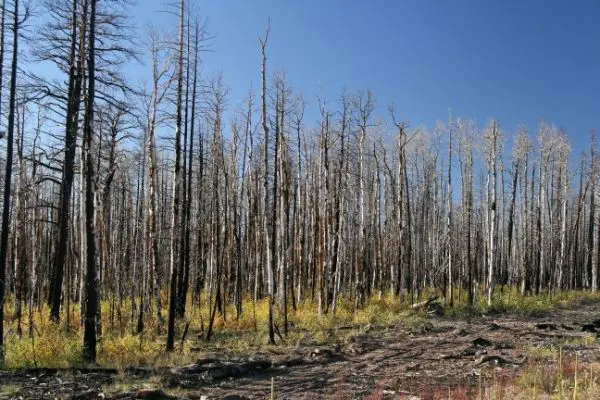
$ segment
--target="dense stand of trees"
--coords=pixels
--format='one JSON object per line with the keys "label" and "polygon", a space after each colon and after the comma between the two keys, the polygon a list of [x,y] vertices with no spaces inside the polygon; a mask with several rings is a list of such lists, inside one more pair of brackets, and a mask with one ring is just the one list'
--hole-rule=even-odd
{"label": "dense stand of trees", "polygon": [[[12,60],[8,72],[8,101],[6,146],[0,250],[0,301],[14,300],[14,315],[0,315],[0,346],[2,350],[2,320],[15,318],[21,336],[23,306],[29,310],[29,336],[34,335],[32,313],[46,302],[55,323],[74,318],[74,305],[79,304],[86,359],[95,360],[96,335],[102,332],[100,313],[108,313],[119,327],[127,320],[134,334],[145,331],[147,318],[158,320],[157,329],[165,332],[163,295],[167,293],[167,351],[174,348],[175,321],[186,316],[186,302],[208,304],[210,313],[204,338],[210,340],[216,315],[237,319],[245,312],[243,299],[269,299],[269,341],[274,344],[280,328],[287,333],[287,313],[304,301],[313,301],[319,313],[335,313],[341,297],[361,308],[370,296],[389,295],[415,301],[428,287],[439,291],[451,305],[466,298],[473,303],[482,292],[491,303],[496,286],[516,285],[522,294],[574,289],[598,290],[600,220],[595,210],[598,162],[593,135],[589,154],[573,159],[566,134],[543,120],[533,133],[520,126],[512,136],[494,119],[481,129],[470,120],[451,117],[431,130],[408,128],[394,108],[379,107],[371,91],[341,92],[339,98],[306,101],[282,73],[269,73],[269,27],[256,45],[262,64],[248,67],[261,71],[260,93],[249,92],[244,109],[229,110],[228,89],[221,76],[200,76],[201,50],[207,37],[202,25],[179,0],[177,35],[149,30],[144,54],[128,35],[127,9],[122,3],[91,0],[45,0],[42,6],[46,16],[33,35],[28,61],[53,66],[62,76],[59,80],[37,75],[18,60],[19,28],[29,14],[27,6],[8,0],[2,2],[2,43],[6,32],[13,45],[1,49],[0,67],[7,52]],[[138,56],[145,56],[149,83],[138,89],[136,76],[123,77],[123,66]],[[131,314],[123,314],[125,301],[130,300]],[[314,124],[305,115],[318,115]]]}

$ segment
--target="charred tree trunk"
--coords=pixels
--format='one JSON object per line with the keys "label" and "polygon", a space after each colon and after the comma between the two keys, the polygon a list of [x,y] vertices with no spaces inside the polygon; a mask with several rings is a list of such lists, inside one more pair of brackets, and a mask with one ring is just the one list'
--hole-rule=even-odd
{"label": "charred tree trunk", "polygon": [[6,289],[6,267],[9,244],[10,212],[12,181],[13,148],[15,125],[16,96],[18,61],[18,56],[19,28],[20,24],[19,17],[19,0],[13,0],[14,2],[12,35],[13,33],[13,49],[11,65],[11,82],[9,98],[9,108],[7,134],[7,151],[5,168],[4,187],[3,205],[2,212],[2,224],[0,236],[0,364],[4,363],[5,356],[4,347],[4,300]]}
{"label": "charred tree trunk", "polygon": [[[64,266],[66,261],[69,232],[71,204],[71,196],[74,177],[74,169],[79,113],[85,64],[84,46],[86,33],[85,27],[80,28],[78,43],[77,33],[78,1],[73,0],[72,7],[72,27],[69,62],[70,69],[69,74],[67,109],[65,126],[64,159],[60,192],[59,230],[52,272],[52,282],[49,294],[49,303],[51,307],[51,319],[58,324],[60,318],[60,311]],[[84,2],[82,14],[87,16],[87,2]],[[76,50],[79,45],[79,55],[77,60]]]}
{"label": "charred tree trunk", "polygon": [[96,19],[96,6],[97,0],[90,0],[90,24],[88,66],[88,91],[87,95],[84,125],[84,154],[86,165],[86,190],[85,194],[86,210],[86,249],[87,253],[86,266],[86,316],[84,324],[84,360],[94,363],[96,359],[96,322],[98,299],[98,280],[96,262],[95,192],[95,171],[94,160],[91,153],[93,144],[93,135],[95,84],[95,41]]}
{"label": "charred tree trunk", "polygon": [[171,225],[170,254],[170,270],[169,301],[166,351],[173,351],[174,347],[175,322],[177,297],[177,281],[179,264],[178,262],[177,247],[180,231],[179,220],[180,202],[181,159],[182,100],[183,82],[183,59],[184,23],[185,1],[180,1],[178,52],[177,81],[176,116],[175,139],[175,164],[173,178],[173,191]]}

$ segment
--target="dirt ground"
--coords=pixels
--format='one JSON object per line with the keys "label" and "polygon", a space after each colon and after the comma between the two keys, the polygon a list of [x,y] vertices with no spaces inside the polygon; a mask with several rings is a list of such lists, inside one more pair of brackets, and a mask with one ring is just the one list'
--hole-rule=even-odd
{"label": "dirt ground", "polygon": [[600,301],[587,301],[570,308],[534,316],[508,315],[487,315],[453,318],[432,315],[415,323],[384,327],[372,325],[364,327],[343,327],[331,333],[331,345],[318,347],[306,345],[276,348],[254,353],[251,358],[198,353],[198,362],[190,366],[158,369],[131,368],[124,371],[104,370],[63,370],[41,369],[22,371],[0,372],[0,398],[37,399],[45,398],[90,399],[170,398],[193,399],[269,399],[273,389],[276,399],[424,399],[447,398],[447,394],[460,388],[475,391],[499,381],[511,382],[533,362],[551,362],[535,356],[561,348],[564,358],[577,356],[582,365],[600,361],[600,347],[595,338],[600,329]]}

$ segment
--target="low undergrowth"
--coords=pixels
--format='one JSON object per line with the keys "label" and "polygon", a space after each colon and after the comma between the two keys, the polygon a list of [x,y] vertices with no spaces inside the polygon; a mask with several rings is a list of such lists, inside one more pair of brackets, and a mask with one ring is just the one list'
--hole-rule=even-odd
{"label": "low undergrowth", "polygon": [[[521,370],[516,378],[509,374],[502,372],[494,373],[491,379],[486,380],[480,379],[477,387],[459,387],[434,390],[428,397],[438,400],[466,400],[470,399],[485,400],[558,400],[596,399],[600,398],[600,364],[594,363],[581,363],[577,354],[565,356],[561,349],[554,349],[548,356],[531,356],[525,367]],[[410,398],[401,396],[400,399],[406,399]]]}
{"label": "low undergrowth", "polygon": [[[341,335],[355,333],[368,324],[389,325],[400,323],[408,326],[421,323],[427,315],[411,309],[410,297],[376,296],[367,300],[364,307],[355,310],[354,301],[339,299],[336,312],[318,313],[316,303],[305,301],[288,310],[288,334],[284,333],[284,319],[282,310],[276,307],[276,322],[278,333],[276,347],[267,345],[268,301],[264,299],[255,303],[248,299],[243,301],[243,312],[237,319],[235,307],[226,307],[223,315],[217,315],[210,344],[200,340],[206,335],[209,316],[208,302],[202,300],[199,304],[188,304],[185,319],[177,321],[176,351],[172,354],[164,352],[166,329],[159,329],[157,317],[153,314],[147,313],[144,320],[145,328],[142,334],[136,334],[135,329],[137,322],[132,316],[130,301],[123,301],[120,314],[108,301],[102,304],[102,332],[98,345],[98,364],[105,367],[122,368],[133,365],[166,365],[186,363],[194,360],[197,351],[209,351],[251,354],[257,351],[276,351],[280,346],[317,345],[340,339]],[[77,367],[82,365],[81,357],[83,338],[83,329],[80,323],[78,307],[73,304],[69,310],[69,318],[63,313],[60,325],[50,322],[48,308],[35,309],[33,335],[29,336],[28,315],[25,309],[21,319],[21,336],[12,306],[13,302],[6,301],[6,358],[4,368],[10,369],[36,367]],[[586,292],[563,292],[552,295],[520,296],[515,288],[506,287],[496,293],[492,306],[488,307],[482,293],[474,308],[468,305],[464,293],[458,294],[453,308],[445,306],[446,315],[459,317],[468,313],[511,312],[530,314],[548,311],[555,307],[565,307],[582,300],[599,297]],[[187,337],[182,338],[184,328],[189,323]],[[435,293],[424,293],[421,297],[426,298]],[[345,328],[343,334],[339,330],[340,326]],[[166,309],[162,316],[166,319]]]}
{"label": "low undergrowth", "polygon": [[510,313],[528,316],[532,316],[542,314],[557,308],[565,308],[582,301],[589,300],[600,299],[600,294],[582,291],[564,291],[552,293],[543,293],[536,295],[521,295],[516,287],[510,286],[504,286],[497,289],[494,294],[491,305],[488,305],[486,295],[480,292],[476,297],[474,305],[470,304],[467,298],[467,294],[463,292],[458,295],[453,307],[445,306],[446,315],[460,317],[469,315],[474,313],[481,314],[501,314]]}

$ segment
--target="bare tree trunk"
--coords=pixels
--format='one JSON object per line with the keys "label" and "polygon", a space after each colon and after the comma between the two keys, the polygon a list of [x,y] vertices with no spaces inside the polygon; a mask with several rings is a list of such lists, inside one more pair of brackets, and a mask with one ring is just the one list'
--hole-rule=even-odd
{"label": "bare tree trunk", "polygon": [[488,270],[489,268],[487,288],[488,289],[487,300],[488,306],[491,306],[494,288],[495,263],[496,247],[495,227],[496,221],[496,196],[497,174],[496,163],[497,159],[496,152],[497,135],[498,137],[496,121],[494,121],[492,128],[490,167],[492,174],[492,187],[491,200],[489,203],[489,222],[490,224],[488,234],[489,239],[488,240]]}
{"label": "bare tree trunk", "polygon": [[259,39],[262,57],[261,71],[262,79],[262,93],[261,97],[262,103],[262,124],[264,135],[264,193],[264,208],[263,227],[265,240],[266,262],[267,268],[268,290],[269,314],[268,320],[269,328],[269,344],[275,344],[274,331],[274,272],[273,270],[271,248],[266,211],[269,204],[268,187],[268,145],[269,131],[267,119],[266,92],[266,47],[270,30],[270,20],[266,30],[264,39]]}
{"label": "bare tree trunk", "polygon": [[25,296],[25,291],[27,286],[26,279],[26,267],[28,263],[26,247],[26,228],[28,224],[26,220],[27,196],[26,190],[27,183],[25,179],[25,166],[23,153],[25,125],[26,102],[23,99],[20,113],[18,108],[16,109],[17,127],[17,136],[16,140],[17,148],[17,156],[18,172],[16,186],[16,193],[14,199],[13,213],[16,221],[13,237],[13,260],[15,272],[14,281],[14,317],[17,323],[17,336],[22,339],[22,306]]}
{"label": "bare tree trunk", "polygon": [[96,264],[96,238],[95,215],[95,167],[91,152],[93,144],[94,102],[95,92],[95,41],[96,19],[96,0],[90,0],[90,22],[88,68],[88,88],[84,124],[84,154],[86,161],[86,247],[87,254],[86,267],[86,316],[84,324],[84,359],[92,363],[96,362],[96,322],[98,299],[98,278]]}
{"label": "bare tree trunk", "polygon": [[37,177],[37,145],[42,126],[40,112],[38,109],[36,132],[32,147],[32,164],[31,181],[34,185],[32,199],[33,203],[32,218],[32,237],[30,250],[31,256],[30,286],[28,310],[29,314],[29,330],[28,335],[30,339],[33,339],[35,326],[34,323],[34,304],[38,275],[38,252],[40,247],[39,240],[40,231],[39,226],[38,206],[40,197],[39,192],[39,185],[35,185]]}
{"label": "bare tree trunk", "polygon": [[452,222],[452,177],[451,173],[452,169],[452,120],[450,119],[448,130],[449,134],[448,143],[448,193],[447,208],[448,206],[447,215],[447,233],[448,255],[448,294],[450,307],[453,307],[454,303],[453,286],[452,253],[453,249],[452,239],[453,235]]}
{"label": "bare tree trunk", "polygon": [[363,92],[359,94],[356,105],[359,116],[358,149],[358,202],[358,213],[359,223],[357,235],[358,245],[358,250],[357,259],[355,265],[355,282],[356,292],[355,307],[359,308],[363,306],[365,301],[365,281],[364,283],[365,267],[367,262],[365,240],[366,233],[365,214],[365,198],[364,194],[365,190],[364,171],[364,150],[370,118],[374,107],[374,102],[371,91],[367,91],[365,100]]}
{"label": "bare tree trunk", "polygon": [[595,235],[595,227],[596,223],[595,210],[596,180],[595,139],[592,136],[592,141],[590,151],[590,194],[589,217],[588,240],[588,244],[587,267],[588,277],[591,277],[590,287],[593,292],[597,290],[597,274],[595,266],[596,249],[595,242],[596,242]]}
{"label": "bare tree trunk", "polygon": [[335,205],[334,218],[335,222],[334,231],[334,242],[332,246],[333,255],[332,256],[333,277],[334,281],[333,287],[332,306],[332,313],[336,313],[340,285],[341,285],[341,263],[342,222],[342,210],[345,186],[344,171],[346,163],[345,159],[346,145],[346,139],[349,119],[350,105],[345,95],[342,97],[342,107],[341,124],[339,136],[340,142],[340,151],[337,169],[337,175],[336,179],[339,186],[335,192]]}
{"label": "bare tree trunk", "polygon": [[[84,48],[86,29],[81,27],[79,35],[79,59],[76,58],[77,38],[77,0],[73,0],[72,7],[72,27],[69,62],[70,69],[69,73],[68,100],[66,116],[64,149],[65,153],[63,166],[60,195],[59,230],[52,274],[52,287],[49,293],[49,303],[51,307],[51,317],[53,321],[58,323],[60,319],[60,309],[64,264],[65,264],[69,232],[71,201],[71,195],[74,176],[74,166],[80,102],[82,93],[83,73],[85,63]],[[87,15],[86,4],[84,3],[83,15]]]}
{"label": "bare tree trunk", "polygon": [[185,1],[180,0],[179,21],[178,57],[177,76],[176,120],[175,139],[175,164],[173,178],[173,193],[171,223],[170,256],[170,275],[167,338],[166,350],[171,352],[174,348],[175,318],[176,311],[178,266],[177,245],[180,233],[179,218],[180,206],[179,202],[180,198],[181,162],[181,143],[182,109],[183,71],[183,59],[184,23]]}
{"label": "bare tree trunk", "polygon": [[545,222],[546,206],[546,185],[547,187],[546,178],[547,174],[546,157],[545,151],[541,148],[540,153],[540,170],[539,193],[539,219],[538,223],[539,227],[539,244],[538,275],[537,293],[539,294],[543,289],[545,275],[545,269],[546,257],[545,246],[546,226]]}
{"label": "bare tree trunk", "polygon": [[[185,98],[183,103],[185,108],[183,135],[182,170],[182,209],[180,227],[182,232],[180,236],[179,262],[177,298],[176,313],[177,317],[184,318],[185,314],[189,276],[190,251],[189,244],[189,214],[190,206],[189,193],[191,189],[188,185],[188,181],[191,182],[192,168],[191,164],[193,147],[193,140],[190,144],[190,148],[188,152],[189,95],[190,89],[190,70],[191,66],[190,57],[190,21],[188,16],[187,24],[186,55]],[[190,157],[190,165],[188,166],[186,155],[189,153]],[[193,134],[189,133],[189,137],[193,139]]]}
{"label": "bare tree trunk", "polygon": [[[182,317],[185,312],[185,303],[189,286],[190,272],[190,259],[191,253],[190,249],[191,237],[191,213],[192,201],[191,196],[192,188],[193,166],[194,137],[196,113],[196,102],[199,46],[199,26],[196,22],[195,31],[194,58],[191,107],[190,136],[189,152],[188,159],[187,196],[185,204],[185,208],[186,220],[184,238],[184,245],[185,252],[183,281],[181,287],[180,299],[183,299],[182,306]],[[197,190],[201,190],[199,187]]]}
{"label": "bare tree trunk", "polygon": [[513,164],[513,168],[512,175],[513,173],[512,192],[511,199],[509,208],[508,225],[507,229],[508,239],[506,262],[512,264],[513,258],[513,238],[514,230],[515,209],[517,189],[518,178],[520,165],[520,160],[516,160]]}
{"label": "bare tree trunk", "polygon": [[2,211],[2,224],[0,236],[0,364],[3,364],[5,359],[4,342],[4,330],[3,326],[4,316],[4,304],[7,254],[9,245],[10,211],[13,153],[13,148],[15,125],[16,95],[18,60],[18,49],[19,27],[21,22],[19,20],[19,0],[14,0],[14,5],[12,30],[13,38],[13,49],[11,65],[11,82],[9,98],[9,108],[7,134],[7,151],[5,169],[3,206]]}

